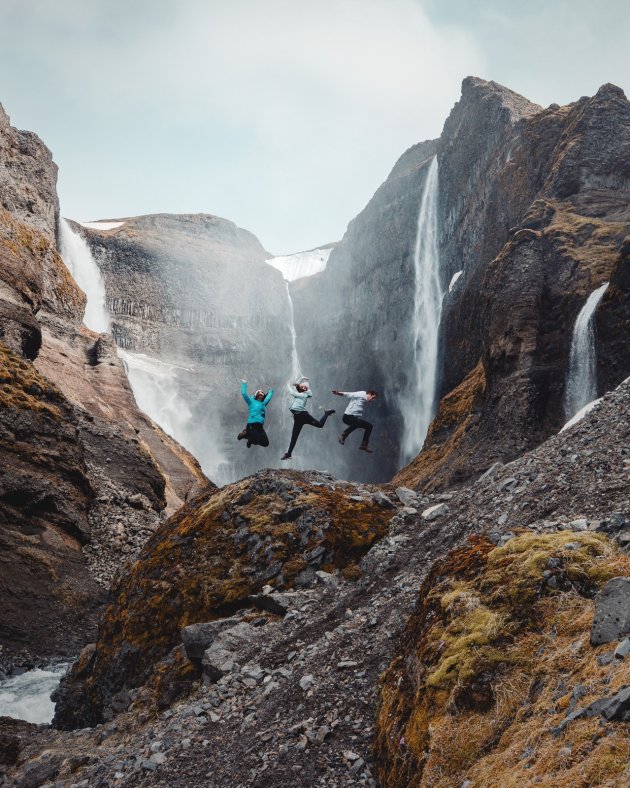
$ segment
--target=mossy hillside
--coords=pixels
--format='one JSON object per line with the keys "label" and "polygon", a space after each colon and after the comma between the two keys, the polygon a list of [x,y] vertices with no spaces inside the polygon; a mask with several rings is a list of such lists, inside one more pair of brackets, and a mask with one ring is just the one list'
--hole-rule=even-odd
{"label": "mossy hillside", "polygon": [[[375,749],[380,778],[385,786],[453,786],[468,778],[476,786],[526,785],[533,781],[555,786],[596,784],[578,779],[582,767],[587,775],[602,774],[611,781],[626,768],[623,760],[630,751],[615,723],[605,724],[606,736],[600,735],[600,720],[577,720],[560,738],[550,731],[565,717],[573,688],[579,684],[587,688],[579,702],[583,705],[630,680],[630,666],[599,667],[595,656],[606,648],[593,649],[588,645],[594,593],[612,576],[630,575],[630,559],[601,534],[565,532],[543,535],[526,532],[499,548],[479,537],[435,567],[421,589],[418,607],[407,626],[396,658],[383,677]],[[561,751],[568,739],[576,754],[564,763]]]}
{"label": "mossy hillside", "polygon": [[346,484],[315,486],[302,474],[295,472],[265,472],[201,497],[181,509],[146,544],[136,562],[112,589],[112,601],[105,612],[99,632],[97,650],[89,665],[74,669],[70,682],[75,682],[82,708],[62,709],[63,725],[92,723],[99,720],[110,696],[124,687],[141,686],[155,666],[180,640],[181,626],[216,619],[246,605],[249,596],[258,592],[267,583],[278,588],[291,588],[306,566],[331,570],[348,568],[350,577],[358,575],[356,561],[386,532],[392,511],[379,506],[368,495],[356,501],[356,488]]}

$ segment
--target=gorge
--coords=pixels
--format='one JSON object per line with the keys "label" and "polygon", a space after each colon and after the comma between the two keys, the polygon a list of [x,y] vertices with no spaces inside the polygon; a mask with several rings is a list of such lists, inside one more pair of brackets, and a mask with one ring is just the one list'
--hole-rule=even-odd
{"label": "gorge", "polygon": [[[16,130],[0,110],[0,451],[0,671],[13,682],[21,670],[64,658],[74,663],[56,691],[53,728],[0,718],[0,774],[8,785],[191,785],[203,777],[215,785],[485,785],[515,773],[574,782],[579,772],[627,782],[626,692],[630,667],[617,653],[630,634],[630,622],[598,642],[593,624],[611,593],[627,594],[630,535],[630,103],[613,84],[570,105],[542,107],[495,83],[468,76],[440,137],[409,147],[339,242],[292,255],[272,256],[251,232],[210,214],[155,214],[82,223],[60,217],[53,157],[36,135]],[[311,380],[314,412],[338,404],[331,389],[380,391],[365,416],[375,423],[372,456],[337,442],[341,410],[320,430],[304,430],[290,466],[281,467],[291,427],[285,384],[303,374]],[[235,440],[247,419],[238,379],[276,392],[267,410],[268,450]],[[599,407],[560,433],[574,411],[597,397]]]}

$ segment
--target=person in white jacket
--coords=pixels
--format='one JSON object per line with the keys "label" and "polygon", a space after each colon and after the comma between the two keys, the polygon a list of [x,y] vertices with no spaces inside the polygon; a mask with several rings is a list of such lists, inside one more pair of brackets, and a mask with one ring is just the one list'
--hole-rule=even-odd
{"label": "person in white jacket", "polygon": [[338,440],[340,444],[344,445],[347,438],[355,429],[364,429],[363,441],[359,447],[360,450],[370,453],[373,451],[369,448],[369,440],[373,428],[373,424],[362,418],[364,413],[364,408],[366,404],[371,402],[378,397],[378,393],[373,390],[349,392],[345,392],[336,389],[332,390],[333,395],[348,397],[350,401],[344,412],[342,420],[348,427],[339,435]]}
{"label": "person in white jacket", "polygon": [[291,438],[288,450],[280,459],[285,460],[292,459],[292,453],[304,425],[309,425],[318,428],[323,428],[329,416],[336,411],[332,409],[325,410],[323,416],[318,420],[313,417],[306,409],[307,400],[312,397],[307,378],[300,378],[298,382],[294,383],[288,383],[287,388],[291,398],[289,408],[293,416],[293,426]]}

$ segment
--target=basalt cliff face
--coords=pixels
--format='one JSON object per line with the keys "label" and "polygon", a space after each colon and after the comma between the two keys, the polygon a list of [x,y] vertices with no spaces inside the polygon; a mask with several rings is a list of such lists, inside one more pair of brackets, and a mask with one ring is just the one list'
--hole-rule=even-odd
{"label": "basalt cliff face", "polygon": [[195,460],[138,410],[111,338],[92,333],[81,324],[86,298],[76,285],[56,250],[58,206],[55,188],[56,169],[49,151],[35,135],[14,129],[0,109],[0,514],[0,597],[4,614],[0,628],[3,666],[48,656],[74,654],[94,628],[97,609],[103,602],[104,588],[123,559],[132,556],[165,516],[209,484]]}
{"label": "basalt cliff face", "polygon": [[[606,280],[616,280],[597,311],[599,392],[606,391],[630,374],[629,334],[616,331],[627,324],[627,254],[622,253],[624,239],[630,231],[628,164],[630,106],[620,88],[605,84],[595,96],[564,107],[553,105],[544,110],[504,87],[469,77],[439,139],[416,146],[405,154],[364,211],[350,225],[340,245],[332,252],[326,272],[293,285],[299,350],[305,368],[314,367],[327,382],[348,389],[370,386],[383,390],[379,406],[373,409],[379,457],[369,477],[384,480],[396,472],[413,363],[414,259],[418,211],[431,160],[438,155],[438,218],[440,273],[444,292],[456,272],[462,272],[444,299],[441,323],[437,399],[439,406],[421,455],[395,477],[398,482],[428,489],[450,486],[480,473],[497,460],[509,461],[555,432],[564,424],[563,403],[573,325],[588,295]],[[351,478],[360,471],[354,458],[339,468]]]}
{"label": "basalt cliff face", "polygon": [[[290,373],[291,344],[288,300],[281,274],[263,261],[269,257],[254,235],[219,217],[201,214],[144,216],[121,220],[119,225],[106,230],[73,226],[88,242],[105,281],[107,307],[112,319],[112,334],[125,357],[141,405],[143,392],[149,394],[145,409],[155,408],[155,417],[200,460],[205,472],[220,484],[259,469],[262,459],[255,448],[250,453],[235,438],[246,422],[247,410],[240,396],[240,377],[248,380],[251,390],[284,384]],[[287,426],[282,420],[284,405],[278,396],[269,406],[266,428],[274,445],[273,454],[265,452],[264,465],[277,465]],[[160,387],[161,401],[154,404],[147,389]]]}

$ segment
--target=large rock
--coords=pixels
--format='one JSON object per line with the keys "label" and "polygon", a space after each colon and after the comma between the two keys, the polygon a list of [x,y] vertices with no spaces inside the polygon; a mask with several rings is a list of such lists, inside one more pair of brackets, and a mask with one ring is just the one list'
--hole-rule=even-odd
{"label": "large rock", "polygon": [[590,641],[593,646],[620,640],[630,632],[630,578],[624,577],[617,577],[610,580],[598,594],[595,601],[595,613],[591,629]]}
{"label": "large rock", "polygon": [[[54,724],[65,729],[96,724],[110,716],[113,698],[143,684],[153,673],[155,665],[180,643],[180,631],[184,626],[184,643],[196,659],[206,637],[209,642],[224,623],[211,622],[256,604],[250,599],[267,584],[281,590],[298,584],[308,568],[332,571],[352,566],[386,531],[394,512],[356,494],[356,487],[320,475],[267,471],[202,497],[184,507],[149,540],[135,564],[113,587],[111,601],[102,619],[95,651],[77,662],[59,690]],[[304,509],[298,518],[287,520],[284,513],[300,505]],[[211,663],[218,671],[227,659],[216,665],[216,653],[206,668],[212,673]],[[229,651],[229,639],[216,644]],[[188,627],[199,622],[207,624],[191,631]]]}

